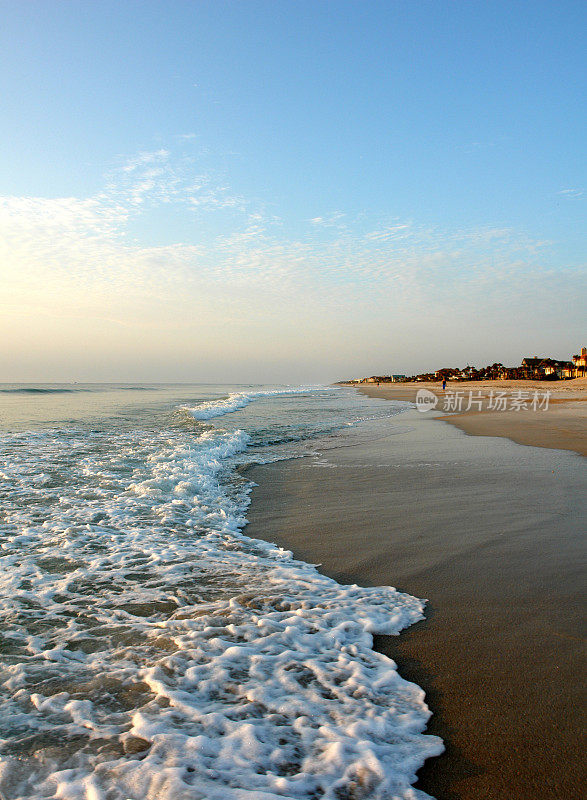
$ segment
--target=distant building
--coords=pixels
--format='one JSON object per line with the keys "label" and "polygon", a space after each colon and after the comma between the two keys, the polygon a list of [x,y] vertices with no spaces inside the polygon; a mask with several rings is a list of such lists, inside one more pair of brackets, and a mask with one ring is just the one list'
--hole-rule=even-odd
{"label": "distant building", "polygon": [[542,377],[543,372],[542,367],[543,359],[536,355],[533,357],[527,357],[523,359],[521,367],[526,377],[530,378],[535,377]]}
{"label": "distant building", "polygon": [[575,373],[574,377],[584,377],[587,373],[587,348],[582,346],[580,354],[572,356]]}
{"label": "distant building", "polygon": [[560,379],[565,377],[569,377],[568,372],[572,372],[573,366],[572,362],[552,359],[545,359],[542,366],[545,377],[553,376],[553,375]]}
{"label": "distant building", "polygon": [[364,379],[364,382],[371,383],[383,383],[400,382],[406,380],[406,376],[397,374],[395,375],[390,375],[372,376],[368,378]]}
{"label": "distant building", "polygon": [[[516,370],[507,370],[508,373],[514,371],[518,373],[516,377],[541,379],[546,378],[552,379],[555,377],[560,379],[584,376],[587,372],[587,348],[582,348],[581,354],[573,356],[573,362],[547,358],[541,358],[537,356],[524,358],[521,367]],[[506,377],[503,374],[499,377]]]}

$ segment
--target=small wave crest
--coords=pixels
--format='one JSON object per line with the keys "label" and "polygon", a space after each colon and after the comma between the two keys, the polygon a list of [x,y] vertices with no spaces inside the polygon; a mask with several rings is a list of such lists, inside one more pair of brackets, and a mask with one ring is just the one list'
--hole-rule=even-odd
{"label": "small wave crest", "polygon": [[247,406],[254,401],[264,397],[304,394],[323,390],[324,386],[301,386],[296,388],[247,392],[237,392],[229,394],[226,398],[204,402],[194,407],[184,407],[195,419],[203,421],[222,416],[234,412]]}

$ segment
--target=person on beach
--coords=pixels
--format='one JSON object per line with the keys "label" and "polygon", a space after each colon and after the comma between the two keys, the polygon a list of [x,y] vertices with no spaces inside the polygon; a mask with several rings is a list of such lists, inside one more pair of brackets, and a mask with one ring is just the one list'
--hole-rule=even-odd
{"label": "person on beach", "polygon": [[443,378],[442,383],[442,387],[443,391],[446,390],[446,378]]}

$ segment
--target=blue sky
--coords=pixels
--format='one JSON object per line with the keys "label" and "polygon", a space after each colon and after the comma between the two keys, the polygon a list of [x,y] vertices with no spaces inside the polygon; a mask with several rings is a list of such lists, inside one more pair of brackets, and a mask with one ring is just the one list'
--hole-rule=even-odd
{"label": "blue sky", "polygon": [[7,379],[148,379],[305,380],[379,371],[413,371],[450,363],[515,362],[529,350],[562,357],[576,351],[584,335],[585,181],[585,3],[573,2],[320,2],[45,2],[2,2],[0,93],[3,99],[0,184],[6,277],[4,325],[19,340],[0,364]]}

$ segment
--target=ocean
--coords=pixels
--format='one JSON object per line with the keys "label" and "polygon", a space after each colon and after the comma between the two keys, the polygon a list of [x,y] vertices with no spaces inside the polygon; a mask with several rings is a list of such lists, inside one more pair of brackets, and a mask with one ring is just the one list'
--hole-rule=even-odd
{"label": "ocean", "polygon": [[0,799],[129,800],[413,799],[426,797],[411,786],[424,759],[442,751],[440,739],[423,733],[429,714],[421,688],[400,678],[392,661],[372,650],[372,633],[395,633],[422,618],[424,602],[388,587],[342,586],[273,544],[245,536],[250,489],[246,466],[291,458],[319,458],[321,447],[335,447],[364,436],[369,422],[401,413],[406,404],[373,400],[348,389],[333,387],[82,384],[12,385],[0,384]]}

